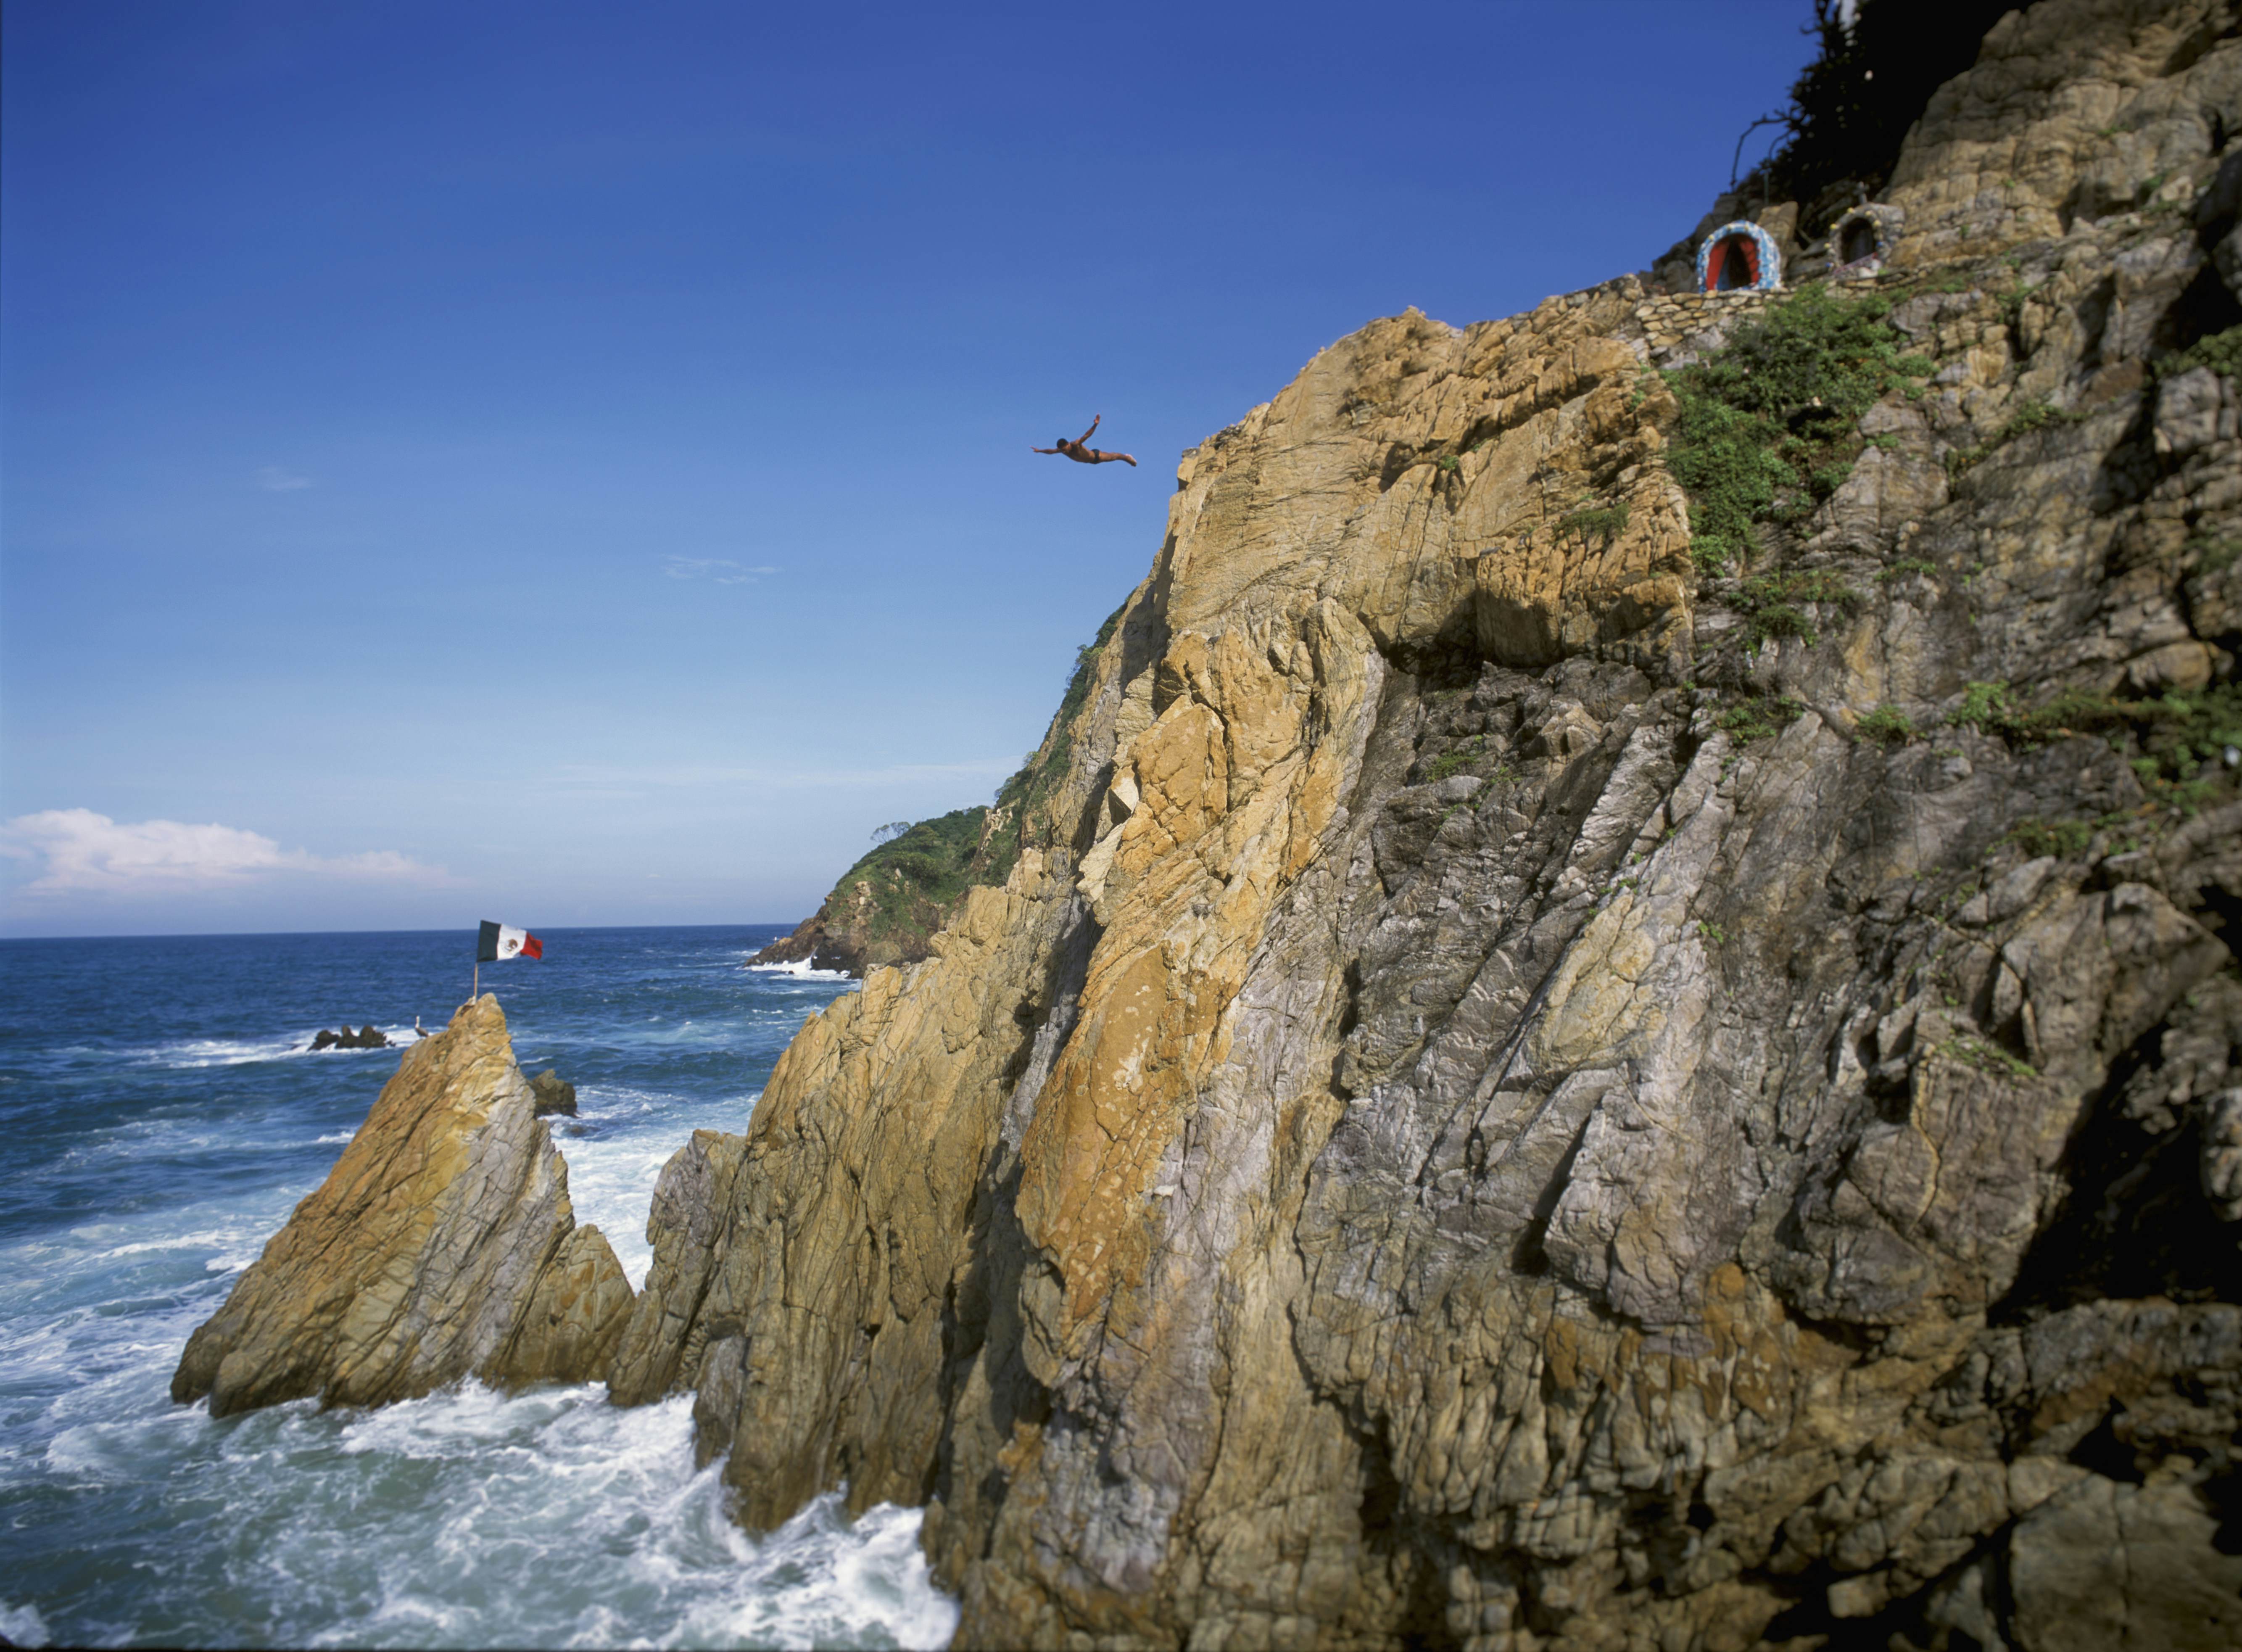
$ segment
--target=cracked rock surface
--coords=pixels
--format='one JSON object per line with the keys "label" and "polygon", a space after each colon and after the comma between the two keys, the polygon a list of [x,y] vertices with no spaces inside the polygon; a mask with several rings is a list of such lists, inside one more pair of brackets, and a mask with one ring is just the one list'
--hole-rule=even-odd
{"label": "cracked rock surface", "polygon": [[2232,378],[2158,364],[2242,313],[2223,273],[2242,183],[2242,44],[2229,5],[2051,0],[2006,18],[1912,133],[1889,196],[1908,226],[1876,289],[1929,373],[1868,410],[1850,473],[1755,547],[1753,567],[1813,574],[1819,594],[1788,633],[1755,629],[1740,584],[1693,561],[1688,502],[1665,466],[1678,404],[1658,372],[1709,356],[1769,299],[1654,296],[1629,279],[1460,331],[1410,312],[1330,346],[1275,399],[1184,456],[1165,543],[1098,654],[1041,849],[965,901],[925,962],[874,972],[795,1039],[742,1138],[701,1135],[665,1172],[618,1398],[686,1391],[752,1526],[771,1527],[821,1489],[928,1507],[924,1539],[971,1645],[1552,1649],[2228,1647],[2242,1642],[2242,1483],[2233,1457],[2242,1377],[2242,797],[2218,755],[2174,779],[2110,729],[1999,721],[1984,700],[2169,708],[2233,680],[2242,465]]}

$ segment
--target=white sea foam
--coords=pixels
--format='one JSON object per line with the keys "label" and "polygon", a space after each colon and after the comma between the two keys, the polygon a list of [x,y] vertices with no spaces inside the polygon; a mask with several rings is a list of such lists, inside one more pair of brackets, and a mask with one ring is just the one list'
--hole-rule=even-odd
{"label": "white sea foam", "polygon": [[[44,1053],[57,1073],[120,1062],[132,1070],[119,1102],[82,1111],[60,1085],[38,1104],[77,1125],[45,1151],[22,1198],[67,1189],[46,1221],[0,1245],[0,1633],[20,1644],[224,1644],[466,1646],[934,1645],[957,1621],[917,1553],[918,1514],[880,1508],[849,1523],[836,1497],[820,1498],[779,1532],[753,1539],[734,1522],[721,1469],[693,1467],[689,1398],[622,1411],[595,1385],[500,1395],[471,1384],[377,1412],[323,1411],[311,1400],[214,1421],[205,1407],[172,1405],[167,1386],[184,1344],[332,1162],[394,1048],[334,1089],[306,1048],[312,1033],[80,1046],[67,1026]],[[695,1128],[745,1130],[757,1099],[753,1085],[803,1016],[837,992],[829,979],[732,976],[735,955],[708,954],[722,997],[694,991],[622,1012],[553,1016],[552,1064],[578,1076],[579,1118],[548,1121],[567,1159],[576,1215],[606,1230],[634,1283],[651,1262],[643,1229],[659,1170]],[[211,1017],[166,1015],[152,1026],[232,1026]]]}
{"label": "white sea foam", "polygon": [[789,962],[766,964],[748,963],[743,967],[762,974],[789,976],[799,979],[833,982],[850,981],[854,978],[845,970],[822,970],[812,967],[810,960],[803,959]]}
{"label": "white sea foam", "polygon": [[678,1098],[620,1088],[586,1086],[579,1091],[579,1112],[574,1125],[585,1134],[568,1134],[569,1121],[555,1118],[547,1122],[562,1127],[555,1138],[568,1167],[571,1205],[579,1221],[596,1225],[608,1239],[634,1289],[642,1288],[653,1251],[645,1235],[654,1190],[662,1167],[697,1128],[738,1132],[745,1131],[760,1091],[716,1104],[686,1104]]}
{"label": "white sea foam", "polygon": [[36,1606],[10,1607],[0,1600],[0,1635],[17,1647],[35,1649],[46,1647],[50,1639],[49,1631]]}
{"label": "white sea foam", "polygon": [[124,1052],[97,1052],[105,1059],[123,1058],[140,1064],[182,1071],[238,1065],[315,1055],[326,1058],[393,1052],[418,1040],[410,1025],[377,1027],[390,1041],[386,1046],[313,1051],[311,1047],[318,1029],[258,1039],[195,1038],[171,1041]]}
{"label": "white sea foam", "polygon": [[883,1503],[868,1511],[851,1527],[845,1523],[838,1495],[826,1497],[759,1544],[735,1528],[724,1534],[735,1581],[729,1589],[699,1599],[661,1644],[821,1647],[888,1643],[904,1648],[932,1648],[945,1644],[957,1625],[958,1608],[932,1587],[930,1571],[917,1542],[922,1514]]}
{"label": "white sea foam", "polygon": [[[133,1242],[113,1247],[99,1253],[99,1260],[112,1260],[129,1256],[226,1244],[236,1236],[212,1232],[192,1233]],[[339,1139],[349,1140],[346,1134]]]}
{"label": "white sea foam", "polygon": [[[207,1562],[170,1585],[162,1567],[143,1577],[138,1621],[102,1626],[98,1638],[194,1644],[227,1641],[229,1602],[258,1602],[262,1631],[278,1644],[426,1646],[939,1646],[956,1627],[956,1608],[935,1588],[916,1541],[921,1514],[883,1506],[849,1523],[836,1496],[822,1497],[775,1534],[754,1539],[732,1521],[720,1465],[694,1468],[690,1397],[619,1409],[598,1383],[503,1394],[471,1381],[380,1409],[324,1411],[307,1400],[214,1423],[204,1407],[171,1407],[163,1388],[178,1344],[170,1337],[104,1347],[96,1330],[64,1353],[97,1356],[106,1373],[53,1396],[40,1460],[0,1466],[0,1485],[151,1495],[198,1523]],[[44,1621],[29,1606],[0,1610],[0,1633],[25,1646],[50,1638]],[[164,1329],[184,1333],[201,1312],[191,1306],[171,1316]]]}
{"label": "white sea foam", "polygon": [[185,1040],[158,1045],[140,1052],[139,1058],[144,1064],[178,1069],[196,1069],[271,1060],[308,1052],[302,1045],[308,1044],[309,1034],[299,1044],[288,1038],[252,1041],[203,1038]]}
{"label": "white sea foam", "polygon": [[[244,1581],[272,1570],[302,1581],[308,1644],[610,1646],[621,1641],[650,1645],[936,1646],[955,1628],[956,1608],[936,1591],[916,1544],[919,1514],[882,1507],[851,1525],[829,1495],[766,1538],[752,1539],[729,1518],[719,1466],[693,1469],[689,1398],[622,1411],[595,1385],[505,1396],[471,1383],[378,1411],[339,1415],[298,1406],[235,1453],[245,1488],[270,1485],[245,1520],[262,1534],[261,1546],[240,1545],[234,1562]],[[309,1447],[322,1435],[337,1467],[306,1482]],[[387,1515],[380,1505],[408,1487],[412,1500]]]}

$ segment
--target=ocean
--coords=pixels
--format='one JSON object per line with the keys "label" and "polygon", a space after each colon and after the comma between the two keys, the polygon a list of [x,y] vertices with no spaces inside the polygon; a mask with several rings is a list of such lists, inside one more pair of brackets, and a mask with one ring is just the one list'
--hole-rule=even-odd
{"label": "ocean", "polygon": [[[185,1340],[330,1167],[398,1063],[396,1050],[309,1053],[317,1029],[372,1023],[407,1041],[416,1016],[434,1030],[467,995],[473,932],[0,941],[0,1633],[18,1644],[322,1647],[932,1647],[956,1624],[917,1548],[918,1512],[879,1507],[851,1524],[830,1495],[760,1540],[731,1522],[716,1467],[694,1471],[688,1397],[627,1411],[607,1405],[602,1386],[545,1387],[510,1396],[471,1383],[384,1409],[322,1411],[309,1400],[213,1423],[203,1406],[173,1406],[167,1384]],[[525,1072],[552,1067],[577,1087],[579,1118],[554,1118],[577,1218],[602,1228],[636,1286],[651,1260],[643,1226],[658,1170],[695,1127],[742,1131],[776,1058],[806,1017],[855,984],[837,977],[746,970],[743,960],[782,930],[752,926],[541,931],[545,958],[483,966],[482,988],[499,994]]]}

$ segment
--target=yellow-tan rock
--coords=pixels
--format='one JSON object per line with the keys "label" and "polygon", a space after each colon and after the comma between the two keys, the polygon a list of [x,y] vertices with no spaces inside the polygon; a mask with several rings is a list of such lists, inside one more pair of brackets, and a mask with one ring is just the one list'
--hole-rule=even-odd
{"label": "yellow-tan rock", "polygon": [[[2214,222],[2156,208],[2205,196],[2242,154],[2242,43],[2216,5],[2051,0],[2008,21],[1911,138],[1890,200],[1923,236],[1876,291],[1928,369],[1859,417],[1850,471],[1768,533],[1746,574],[1813,574],[1794,625],[1754,628],[1760,593],[1693,565],[1686,503],[1665,465],[1678,406],[1657,373],[1715,351],[1780,298],[1651,296],[1629,279],[1460,330],[1410,312],[1331,346],[1274,399],[1185,455],[1153,570],[1116,619],[1081,708],[1043,749],[1065,772],[1006,886],[973,891],[923,963],[880,971],[807,1026],[780,1063],[743,1141],[687,1149],[654,1238],[672,1257],[641,1311],[640,1398],[686,1387],[748,1523],[769,1528],[822,1489],[926,1506],[925,1541],[971,1646],[1739,1649],[1761,1643],[2059,1648],[2132,1622],[2187,1648],[2232,1645],[2235,1562],[2215,1536],[2235,1502],[2242,1344],[2233,1121],[2242,1088],[2242,799],[2216,749],[2177,779],[2124,729],[2213,713],[2169,696],[2228,691],[2241,642],[2223,582],[2242,528],[2242,437],[2231,376],[2157,375],[2152,356],[2219,307]],[[2102,707],[2094,728],[1985,715],[1995,686],[2018,705]]]}
{"label": "yellow-tan rock", "polygon": [[214,1416],[311,1396],[333,1405],[370,1406],[409,1398],[469,1375],[498,1386],[601,1380],[634,1304],[628,1281],[600,1230],[574,1223],[565,1166],[517,1064],[496,997],[487,994],[460,1009],[445,1031],[411,1046],[332,1172],[238,1280],[221,1310],[191,1336],[172,1382],[174,1400],[208,1398]]}

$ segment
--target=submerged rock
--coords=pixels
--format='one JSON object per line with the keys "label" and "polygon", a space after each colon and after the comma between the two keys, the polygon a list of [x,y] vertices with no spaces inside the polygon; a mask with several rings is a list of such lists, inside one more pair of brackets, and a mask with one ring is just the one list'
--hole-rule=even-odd
{"label": "submerged rock", "polygon": [[529,1081],[534,1101],[535,1117],[543,1118],[557,1114],[574,1117],[577,1111],[575,1086],[559,1078],[554,1069],[547,1068]]}
{"label": "submerged rock", "polygon": [[302,1202],[212,1317],[191,1336],[171,1383],[175,1401],[209,1396],[213,1416],[313,1395],[330,1404],[374,1405],[413,1396],[469,1374],[497,1385],[599,1380],[630,1314],[634,1293],[609,1245],[595,1226],[575,1225],[567,1193],[566,1165],[537,1116],[533,1091],[518,1068],[496,997],[487,994],[460,1009],[445,1031],[412,1045],[324,1184]]}

